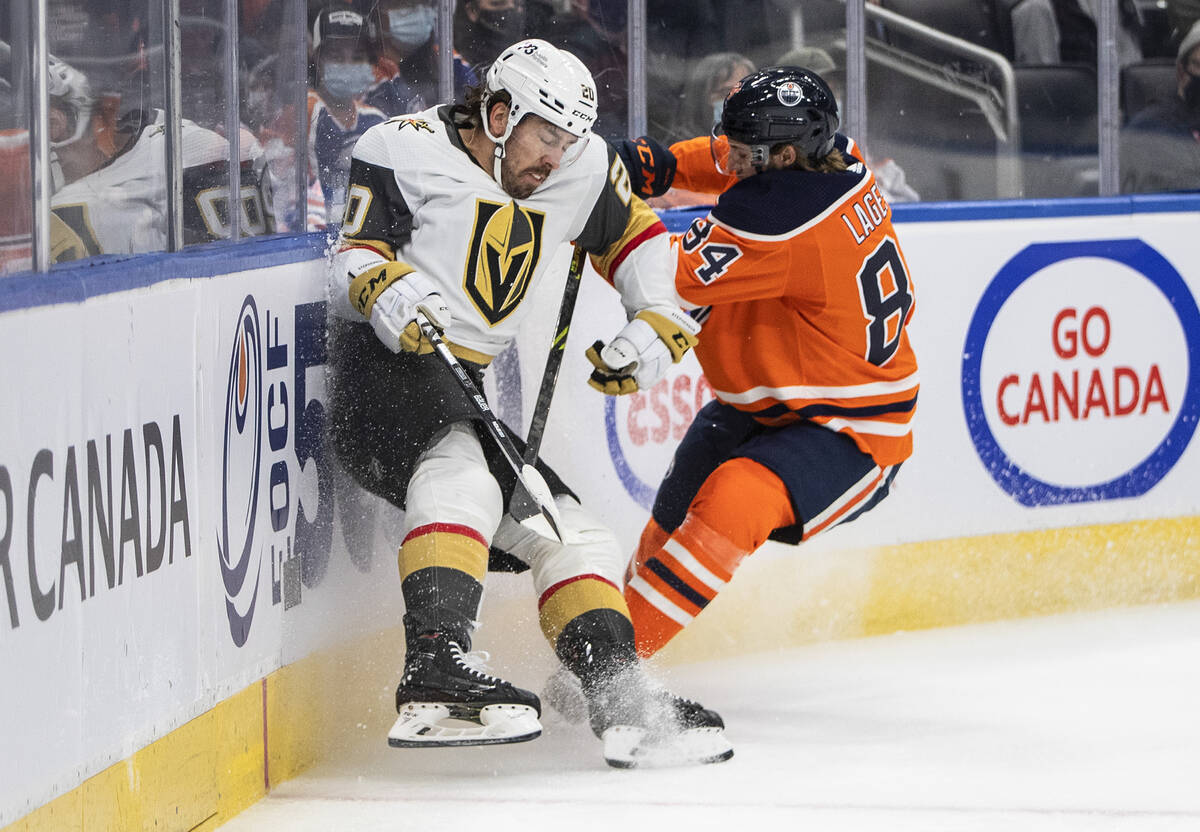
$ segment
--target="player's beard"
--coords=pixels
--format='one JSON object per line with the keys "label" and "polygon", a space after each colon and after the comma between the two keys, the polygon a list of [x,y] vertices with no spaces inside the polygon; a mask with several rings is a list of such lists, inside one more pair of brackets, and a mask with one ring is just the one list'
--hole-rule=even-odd
{"label": "player's beard", "polygon": [[[528,199],[551,173],[552,169],[548,166],[531,166],[515,172],[505,159],[501,167],[501,186],[503,190],[515,199]],[[542,182],[535,182],[525,177],[531,173],[542,174]]]}

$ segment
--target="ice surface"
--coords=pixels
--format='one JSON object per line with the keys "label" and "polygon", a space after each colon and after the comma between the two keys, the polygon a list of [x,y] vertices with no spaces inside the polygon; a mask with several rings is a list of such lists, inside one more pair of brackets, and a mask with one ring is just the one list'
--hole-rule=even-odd
{"label": "ice surface", "polygon": [[841,641],[663,670],[669,686],[722,712],[737,755],[729,762],[697,768],[621,771],[606,767],[591,731],[547,712],[542,739],[504,747],[424,750],[392,750],[380,735],[288,782],[221,828],[225,830],[520,830],[720,830],[728,832],[774,829],[928,831],[1197,830],[1200,822],[1200,601]]}

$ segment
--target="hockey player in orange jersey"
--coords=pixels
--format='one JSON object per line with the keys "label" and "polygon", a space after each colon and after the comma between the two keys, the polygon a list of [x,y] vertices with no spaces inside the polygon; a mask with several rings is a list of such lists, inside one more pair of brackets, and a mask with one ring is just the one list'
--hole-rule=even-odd
{"label": "hockey player in orange jersey", "polygon": [[[912,452],[911,423],[919,386],[916,360],[905,329],[913,314],[913,286],[884,198],[853,142],[840,133],[836,98],[819,75],[797,67],[771,67],[746,76],[726,97],[722,119],[710,137],[676,143],[668,152],[649,140],[626,143],[622,154],[640,191],[648,196],[666,191],[673,166],[676,186],[720,195],[713,210],[677,238],[676,290],[705,324],[696,354],[716,397],[698,413],[674,456],[627,574],[626,599],[633,616],[639,653],[652,655],[687,625],[730,580],[742,560],[769,539],[795,544],[864,513],[885,497],[898,467]],[[620,387],[621,374],[598,366],[593,384]]]}

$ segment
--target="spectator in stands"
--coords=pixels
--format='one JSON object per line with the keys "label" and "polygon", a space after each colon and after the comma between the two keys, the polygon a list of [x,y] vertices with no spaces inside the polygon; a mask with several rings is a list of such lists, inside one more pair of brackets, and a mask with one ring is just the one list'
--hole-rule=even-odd
{"label": "spectator in stands", "polygon": [[706,56],[697,61],[688,76],[679,103],[677,116],[666,138],[668,142],[680,141],[708,133],[720,119],[721,110],[726,96],[738,80],[755,71],[756,67],[747,57],[735,52],[718,52]]}
{"label": "spectator in stands", "polygon": [[[1034,64],[1081,63],[1097,66],[1099,8],[1102,0],[1021,0],[1010,11],[1014,46],[1014,62],[1018,64]],[[1124,66],[1142,60],[1140,12],[1133,0],[1118,0],[1120,16],[1117,34],[1117,50],[1119,65]]]}
{"label": "spectator in stands", "polygon": [[356,141],[368,128],[388,119],[389,113],[364,103],[363,98],[376,82],[373,61],[380,52],[371,41],[363,16],[344,4],[336,3],[322,10],[315,20],[312,35],[312,67],[316,88],[308,92],[308,112],[309,188],[308,225],[311,230],[319,230],[340,219],[345,199],[351,152]]}
{"label": "spectator in stands", "polygon": [[[708,134],[720,116],[720,109],[727,94],[741,78],[756,70],[747,59],[735,53],[716,53],[705,58],[698,64],[687,85],[689,98],[682,102],[682,108],[690,108],[692,121],[678,121],[680,128],[668,136],[668,142],[677,143]],[[838,69],[831,55],[819,47],[806,46],[793,49],[785,53],[776,61],[776,65],[802,67],[818,74],[829,84],[840,104],[844,100],[845,72]],[[920,195],[907,182],[903,169],[892,158],[877,160],[868,157],[867,161],[875,174],[877,183],[889,202],[919,201]],[[674,188],[665,194],[648,199],[649,204],[657,208],[685,207],[713,203],[711,194],[694,192],[681,188]]]}
{"label": "spectator in stands", "polygon": [[[380,81],[366,96],[367,103],[391,115],[418,111],[439,101],[438,46],[436,36],[436,3],[431,0],[375,0],[368,14],[368,25],[371,29],[371,40],[380,50],[375,62],[376,76]],[[460,98],[467,86],[478,83],[476,75],[461,57],[455,53],[452,59],[454,78],[454,95]]]}
{"label": "spectator in stands", "polygon": [[181,79],[180,83],[182,116],[210,129],[225,129],[225,75],[224,22],[219,18],[208,18],[201,14],[186,14],[187,6],[182,6],[179,25],[181,58],[180,65]]}
{"label": "spectator in stands", "polygon": [[8,86],[0,83],[0,277],[29,269],[32,264],[31,236],[32,216],[30,195],[32,191],[29,139],[28,130],[15,124],[17,115]]}
{"label": "spectator in stands", "polygon": [[[777,65],[802,67],[814,72],[827,82],[834,94],[840,107],[845,107],[846,74],[844,68],[839,67],[827,50],[813,46],[802,46],[786,52],[776,61]],[[873,172],[881,191],[889,203],[920,201],[920,195],[907,181],[905,172],[895,160],[889,157],[881,159],[875,158],[863,147],[862,152],[866,154],[866,162]]]}
{"label": "spectator in stands", "polygon": [[555,45],[576,55],[591,72],[597,87],[599,118],[594,130],[607,139],[622,138],[626,135],[628,101],[627,56],[625,35],[627,11],[626,0],[569,0],[567,12],[551,17],[549,30],[543,37]]}
{"label": "spectator in stands", "polygon": [[523,0],[466,0],[457,4],[454,21],[454,34],[455,48],[472,68],[479,70],[487,65],[509,45],[522,37],[526,28],[526,12]]}
{"label": "spectator in stands", "polygon": [[306,105],[303,97],[297,97],[297,86],[305,84],[306,66],[296,64],[293,58],[297,44],[308,44],[312,26],[296,16],[294,0],[242,0],[239,4],[239,93],[241,97],[240,113],[243,126],[251,131],[262,146],[270,181],[277,231],[302,233],[305,229],[304,190],[297,178],[298,170],[307,173],[303,146],[306,127],[299,121]]}
{"label": "spectator in stands", "polygon": [[297,189],[295,172],[297,164],[296,108],[300,104],[289,94],[293,88],[286,76],[287,63],[277,54],[270,54],[243,68],[240,74],[241,114],[244,129],[251,131],[256,141],[261,145],[273,201],[277,231],[304,231],[303,215],[298,213]]}
{"label": "spectator in stands", "polygon": [[1154,104],[1133,117],[1122,133],[1120,161],[1122,192],[1129,193],[1200,189],[1200,21],[1196,21],[1179,45],[1176,62],[1176,95],[1171,100]]}
{"label": "spectator in stands", "polygon": [[1180,39],[1191,29],[1192,25],[1200,19],[1200,0],[1166,0],[1167,14],[1172,40]]}
{"label": "spectator in stands", "polygon": [[736,3],[723,0],[646,0],[646,67],[648,132],[669,139],[674,136],[681,109],[694,99],[684,89],[696,63],[708,55],[733,52],[745,57],[755,66],[769,63],[775,55],[789,46],[792,38],[792,21],[802,19],[805,32],[827,28],[831,19],[837,19],[836,27],[844,27],[845,7],[825,2],[798,3],[793,0],[740,0]]}
{"label": "spectator in stands", "polygon": [[[715,52],[732,51],[744,55],[757,64],[769,62],[791,38],[789,22],[793,12],[802,6],[805,25],[816,25],[826,6],[833,10],[837,4],[821,3],[798,3],[793,0],[743,0],[736,2],[721,0],[693,0],[685,3],[678,0],[646,0],[646,13],[649,44],[654,50],[690,61]],[[833,15],[844,22],[844,9],[837,8]]]}
{"label": "spectator in stands", "polygon": [[[162,111],[129,110],[117,118],[116,100],[98,101],[84,73],[54,57],[49,62],[49,95],[48,130],[57,188],[51,200],[51,257],[55,263],[103,254],[126,254],[164,250],[167,246],[166,153]],[[223,136],[185,119],[182,124],[183,237],[186,245],[229,237],[228,143]],[[242,131],[240,218],[242,236],[273,232],[269,198],[264,198],[261,150],[248,131]]]}

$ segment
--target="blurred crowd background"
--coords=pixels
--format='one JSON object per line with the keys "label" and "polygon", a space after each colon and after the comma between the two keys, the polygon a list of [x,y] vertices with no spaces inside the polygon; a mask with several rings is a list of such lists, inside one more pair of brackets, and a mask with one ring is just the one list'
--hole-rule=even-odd
{"label": "blurred crowd background", "polygon": [[[887,192],[897,201],[1104,196],[1104,163],[1123,193],[1200,189],[1200,0],[872,0],[850,9],[840,0],[178,0],[185,244],[334,227],[340,216],[350,151],[361,132],[384,119],[428,108],[478,82],[499,50],[524,36],[540,37],[577,54],[592,71],[601,96],[597,132],[611,139],[644,132],[666,143],[709,133],[732,84],[757,67],[785,63],[809,67],[828,79],[842,103],[852,84],[864,111],[857,135]],[[168,249],[166,151],[162,136],[168,86],[162,34],[169,0],[44,0],[48,60],[52,260],[57,261]],[[34,114],[30,0],[0,1],[0,275],[28,271],[34,211],[29,130]],[[1104,96],[1118,102],[1120,153],[1100,154]],[[848,72],[847,20],[860,21],[864,60]],[[1104,47],[1104,14],[1117,35],[1109,50]],[[240,188],[239,211],[227,197],[233,184]],[[629,25],[644,8],[645,29]],[[688,202],[668,197],[659,207]]]}

